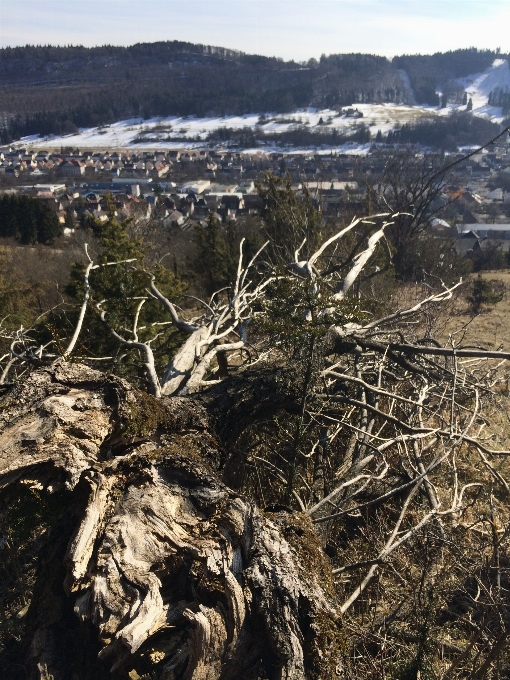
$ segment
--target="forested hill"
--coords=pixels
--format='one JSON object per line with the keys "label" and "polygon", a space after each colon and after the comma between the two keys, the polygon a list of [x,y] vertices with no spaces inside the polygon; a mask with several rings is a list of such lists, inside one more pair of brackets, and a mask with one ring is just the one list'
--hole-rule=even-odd
{"label": "forested hill", "polygon": [[68,120],[80,127],[93,126],[132,116],[150,117],[157,115],[195,115],[199,116],[271,111],[282,112],[314,104],[349,105],[354,101],[394,101],[405,97],[404,86],[400,77],[387,59],[369,55],[339,55],[304,64],[239,53],[223,49],[178,42],[164,42],[121,47],[81,48],[29,47],[0,50],[0,86],[3,90],[1,109],[4,115],[28,115],[32,121],[23,132],[62,132],[66,129],[55,130],[55,126]]}
{"label": "forested hill", "polygon": [[[406,102],[437,103],[436,88],[452,78],[484,70],[500,53],[473,49],[428,56],[397,57],[391,61],[383,57],[361,54],[337,54],[304,63],[286,62],[280,59],[246,54],[222,48],[171,41],[121,47],[105,46],[98,48],[34,46],[0,49],[0,86],[2,90],[0,113],[12,136],[71,132],[77,127],[95,126],[134,116],[194,115],[199,116],[264,112],[285,112],[308,106],[326,107],[345,106],[363,102]],[[403,70],[407,72],[415,93],[410,92]]]}
{"label": "forested hill", "polygon": [[482,72],[490,66],[496,58],[508,59],[509,55],[503,54],[499,51],[481,50],[471,48],[430,55],[406,55],[394,58],[391,64],[407,73],[417,104],[430,104],[434,102],[436,97],[436,90],[439,89],[451,96],[456,87],[455,80],[474,74]]}

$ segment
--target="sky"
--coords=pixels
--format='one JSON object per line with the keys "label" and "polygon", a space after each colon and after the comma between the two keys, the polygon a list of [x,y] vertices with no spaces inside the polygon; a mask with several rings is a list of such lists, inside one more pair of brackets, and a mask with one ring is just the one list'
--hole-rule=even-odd
{"label": "sky", "polygon": [[125,0],[0,0],[0,47],[31,44],[76,45],[94,46],[106,44],[123,45],[164,40],[179,40],[220,46],[247,52],[301,61],[324,54],[360,52],[391,56],[402,54],[428,54],[473,46],[510,52],[510,0]]}

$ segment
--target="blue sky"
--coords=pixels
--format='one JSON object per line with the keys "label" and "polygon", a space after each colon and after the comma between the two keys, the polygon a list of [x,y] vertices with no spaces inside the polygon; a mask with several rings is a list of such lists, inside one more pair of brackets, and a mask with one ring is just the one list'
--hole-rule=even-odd
{"label": "blue sky", "polygon": [[303,60],[326,53],[367,52],[389,56],[407,53],[430,53],[465,47],[498,48],[510,53],[510,0],[167,0],[0,0],[0,47],[30,44],[82,44],[88,46],[106,44],[125,45],[141,42],[176,39],[222,46],[253,53]]}

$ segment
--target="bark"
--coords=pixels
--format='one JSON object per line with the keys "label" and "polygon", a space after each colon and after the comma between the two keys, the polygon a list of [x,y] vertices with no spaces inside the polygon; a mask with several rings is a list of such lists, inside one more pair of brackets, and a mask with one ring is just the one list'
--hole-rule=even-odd
{"label": "bark", "polygon": [[189,337],[177,353],[167,370],[162,382],[162,394],[167,395],[171,395],[177,393],[182,385],[189,379],[194,365],[200,358],[200,346],[206,340],[208,333],[207,327],[201,327],[190,334]]}
{"label": "bark", "polygon": [[0,490],[7,503],[24,489],[57,498],[59,511],[50,519],[33,519],[37,546],[37,575],[22,635],[0,654],[2,677],[63,680],[114,678],[164,680],[287,680],[334,677],[341,646],[341,634],[334,602],[331,569],[308,517],[283,509],[261,510],[222,482],[222,462],[226,459],[205,400],[177,398],[157,400],[132,388],[124,381],[79,365],[61,361],[35,372],[5,395],[0,403]]}

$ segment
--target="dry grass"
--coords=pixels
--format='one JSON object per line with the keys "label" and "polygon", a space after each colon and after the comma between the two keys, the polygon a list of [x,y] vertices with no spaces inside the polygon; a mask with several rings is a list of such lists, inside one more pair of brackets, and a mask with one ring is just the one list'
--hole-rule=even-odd
{"label": "dry grass", "polygon": [[[486,308],[478,316],[472,317],[469,311],[463,290],[457,298],[453,306],[451,317],[444,330],[451,334],[462,335],[462,345],[477,344],[493,350],[500,349],[506,352],[510,351],[510,270],[500,270],[483,272],[482,277],[488,280],[500,281],[506,286],[503,300],[492,307]],[[464,329],[461,334],[457,331]]]}
{"label": "dry grass", "polygon": [[[502,282],[505,288],[503,300],[494,305],[483,309],[481,314],[472,317],[466,298],[466,289],[462,290],[450,306],[449,315],[444,324],[441,336],[442,341],[464,346],[478,346],[490,350],[498,350],[510,352],[510,270],[496,270],[481,273],[484,279]],[[510,361],[488,360],[480,363],[481,367],[485,366],[487,370],[497,367],[495,375],[497,402],[489,407],[485,434],[492,437],[491,445],[495,448],[510,450]],[[510,462],[502,458],[497,466],[508,480],[510,477]],[[471,280],[477,275],[471,275]]]}
{"label": "dry grass", "polygon": [[[406,333],[408,340],[426,337],[437,338],[444,346],[469,347],[480,347],[491,351],[498,350],[510,352],[510,269],[482,272],[483,278],[503,282],[505,290],[503,299],[498,303],[484,309],[475,317],[471,312],[467,297],[469,293],[469,284],[478,274],[473,274],[456,292],[454,298],[450,301],[436,306],[423,316],[419,326],[410,325]],[[482,359],[477,362],[470,360],[469,369],[475,369],[480,377],[493,370],[494,398],[483,397],[483,410],[485,418],[483,429],[486,444],[491,448],[510,450],[510,361]],[[409,308],[432,293],[431,289],[420,285],[397,288],[392,295],[391,308],[395,310]],[[510,482],[510,458],[499,458],[497,467]]]}

